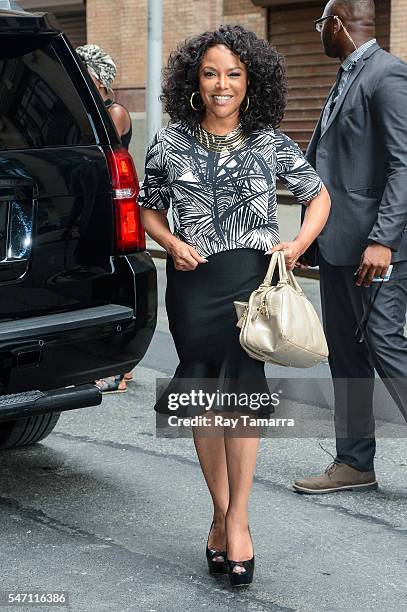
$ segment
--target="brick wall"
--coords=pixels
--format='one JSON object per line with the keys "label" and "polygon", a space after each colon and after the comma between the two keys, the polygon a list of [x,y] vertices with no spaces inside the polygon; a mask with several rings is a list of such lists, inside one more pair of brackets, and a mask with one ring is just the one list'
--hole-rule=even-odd
{"label": "brick wall", "polygon": [[407,38],[406,34],[407,28],[407,0],[391,0],[391,14],[390,37],[390,51],[405,61],[407,61]]}
{"label": "brick wall", "polygon": [[87,0],[87,37],[88,43],[99,44],[104,50],[112,55],[118,67],[117,79],[115,85],[123,88],[132,87],[145,87],[145,61],[147,50],[147,0],[114,0],[114,15],[112,15],[112,0]]}
{"label": "brick wall", "polygon": [[267,9],[254,6],[250,0],[224,0],[223,5],[223,24],[238,24],[243,26],[250,30],[254,31],[257,35],[263,38],[267,38]]}

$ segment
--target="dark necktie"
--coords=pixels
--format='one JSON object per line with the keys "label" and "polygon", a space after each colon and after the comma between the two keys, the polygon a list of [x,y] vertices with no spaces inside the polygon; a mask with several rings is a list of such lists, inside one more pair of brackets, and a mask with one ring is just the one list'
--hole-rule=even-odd
{"label": "dark necktie", "polygon": [[342,67],[340,67],[338,71],[334,89],[331,96],[331,100],[328,118],[330,117],[335,107],[337,102],[336,99],[338,95],[340,82],[344,71]]}

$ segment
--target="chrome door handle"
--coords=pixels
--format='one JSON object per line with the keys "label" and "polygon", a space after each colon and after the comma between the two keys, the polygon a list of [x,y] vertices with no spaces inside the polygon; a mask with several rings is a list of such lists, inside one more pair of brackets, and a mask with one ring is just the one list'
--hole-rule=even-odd
{"label": "chrome door handle", "polygon": [[8,206],[6,225],[2,233],[3,251],[1,254],[0,265],[27,262],[31,253],[32,241],[33,219],[33,202],[20,202],[13,200],[2,204]]}

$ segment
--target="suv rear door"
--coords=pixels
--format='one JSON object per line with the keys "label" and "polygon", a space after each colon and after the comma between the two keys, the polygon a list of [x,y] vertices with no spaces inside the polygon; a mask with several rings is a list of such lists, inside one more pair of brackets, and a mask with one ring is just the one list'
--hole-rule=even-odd
{"label": "suv rear door", "polygon": [[22,42],[18,37],[3,37],[0,49],[0,283],[1,290],[0,318],[33,316],[78,307],[83,308],[110,302],[111,294],[108,279],[112,272],[111,257],[113,249],[113,216],[110,180],[105,154],[97,144],[97,134],[84,105],[58,54],[62,42],[56,35],[25,37]]}
{"label": "suv rear door", "polygon": [[[156,306],[155,269],[147,253],[115,257],[115,214],[117,226],[117,207],[112,195],[115,182],[112,152],[120,142],[101,100],[63,35],[57,32],[26,25],[36,17],[26,16],[15,20],[16,32],[3,31],[0,23],[0,363],[0,385],[13,392],[36,388],[47,389],[90,381],[102,376],[128,370],[142,357],[149,343],[155,326]],[[51,314],[56,324],[45,324],[46,343],[42,339],[42,332],[33,336],[33,362],[23,357],[27,369],[18,369],[14,358],[13,333],[17,345],[30,343],[27,332]],[[19,331],[21,319],[28,320],[24,331]],[[94,329],[86,330],[87,318]],[[137,224],[130,216],[130,229]]]}

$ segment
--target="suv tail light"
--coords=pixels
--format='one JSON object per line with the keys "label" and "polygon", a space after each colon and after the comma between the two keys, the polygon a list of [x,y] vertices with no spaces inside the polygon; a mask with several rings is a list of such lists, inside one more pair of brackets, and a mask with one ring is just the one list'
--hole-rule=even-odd
{"label": "suv tail light", "polygon": [[140,210],[137,202],[137,198],[139,191],[139,184],[137,175],[132,158],[126,148],[121,148],[116,150],[109,149],[106,154],[111,176],[115,214],[115,239],[116,251],[123,254],[126,253],[145,250],[146,246],[145,232],[141,222]]}

